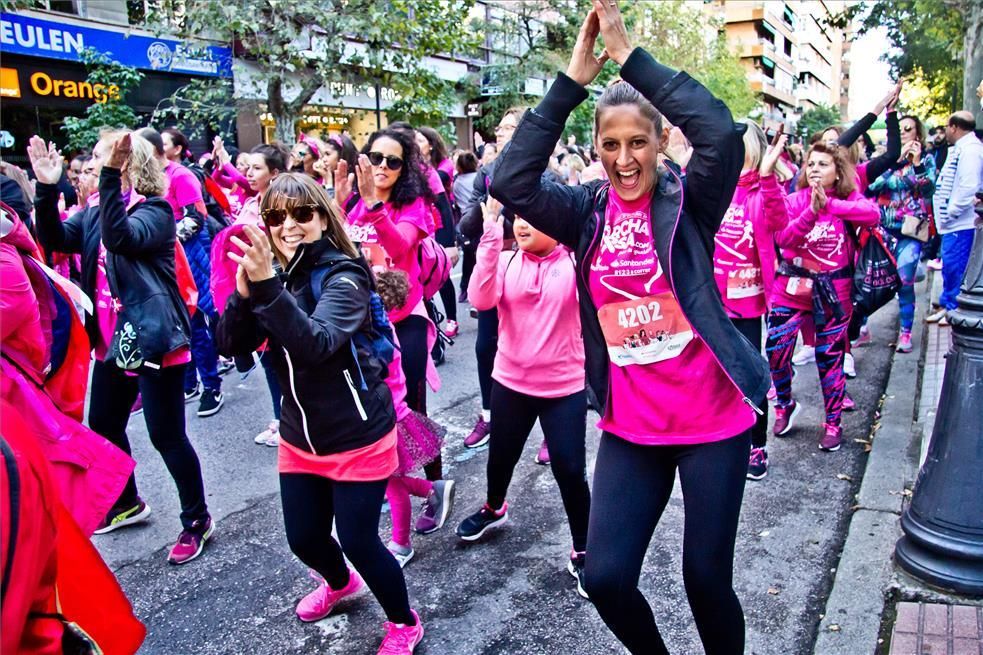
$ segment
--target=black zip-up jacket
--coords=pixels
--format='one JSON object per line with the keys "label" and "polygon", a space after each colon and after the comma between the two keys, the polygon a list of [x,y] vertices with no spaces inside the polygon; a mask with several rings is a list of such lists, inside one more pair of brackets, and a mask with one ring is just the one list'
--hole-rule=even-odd
{"label": "black zip-up jacket", "polygon": [[[645,51],[637,47],[621,69],[622,78],[640,92],[689,138],[694,148],[684,184],[671,170],[660,174],[652,194],[651,216],[655,250],[685,316],[752,407],[764,399],[771,377],[758,345],[753,345],[737,331],[725,313],[713,274],[714,235],[732,198],[744,161],[743,126],[735,124],[727,107],[688,75],[659,64]],[[526,112],[511,142],[498,157],[490,194],[536,227],[575,251],[582,326],[584,333],[588,382],[600,402],[606,404],[610,363],[595,306],[588,287],[589,263],[593,260],[604,225],[608,193],[608,183],[599,180],[578,187],[546,182],[540,178],[571,111],[588,96],[585,89],[562,73],[536,109]]]}
{"label": "black zip-up jacket", "polygon": [[[47,251],[82,254],[82,290],[94,300],[100,241],[107,250],[107,278],[110,290],[123,306],[122,317],[136,327],[138,344],[145,361],[159,364],[164,355],[189,343],[190,318],[176,282],[175,256],[176,226],[169,204],[162,197],[149,197],[128,211],[122,199],[121,174],[118,169],[103,167],[99,184],[99,206],[84,209],[62,223],[57,210],[57,186],[39,183],[36,204],[40,240]],[[85,325],[92,344],[98,339],[98,322],[90,316]]]}
{"label": "black zip-up jacket", "polygon": [[[395,415],[391,393],[384,381],[387,366],[363,347],[357,348],[357,363],[352,351],[352,336],[370,328],[369,301],[373,283],[365,261],[352,259],[338,250],[327,237],[316,242],[301,244],[283,275],[249,285],[249,299],[234,292],[217,324],[216,337],[220,351],[225,355],[248,355],[268,339],[267,352],[284,393],[280,429],[283,439],[297,448],[319,455],[340,453],[373,444],[394,429]],[[317,303],[310,285],[313,269],[327,267]]]}

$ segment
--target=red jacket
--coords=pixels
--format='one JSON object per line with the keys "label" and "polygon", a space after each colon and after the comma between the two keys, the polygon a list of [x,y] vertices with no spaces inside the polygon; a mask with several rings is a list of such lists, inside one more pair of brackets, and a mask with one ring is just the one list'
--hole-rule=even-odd
{"label": "red jacket", "polygon": [[0,400],[0,436],[4,440],[0,478],[0,573],[3,578],[4,593],[0,616],[0,652],[24,655],[62,653],[63,620],[75,623],[108,655],[129,655],[136,652],[145,637],[145,628],[134,616],[130,604],[112,573],[62,504],[48,464],[19,408],[4,400]]}

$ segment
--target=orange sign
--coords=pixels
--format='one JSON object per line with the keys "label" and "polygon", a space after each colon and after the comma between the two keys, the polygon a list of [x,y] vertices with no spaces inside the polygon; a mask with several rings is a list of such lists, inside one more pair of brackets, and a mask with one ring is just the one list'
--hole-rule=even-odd
{"label": "orange sign", "polygon": [[19,98],[21,97],[18,72],[17,70],[9,68],[0,68],[0,97]]}

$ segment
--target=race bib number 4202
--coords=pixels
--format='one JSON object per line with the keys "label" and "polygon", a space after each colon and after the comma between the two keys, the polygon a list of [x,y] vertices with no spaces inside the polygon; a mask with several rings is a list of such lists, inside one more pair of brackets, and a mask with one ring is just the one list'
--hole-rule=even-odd
{"label": "race bib number 4202", "polygon": [[600,308],[598,315],[610,359],[615,365],[623,367],[634,364],[650,364],[678,357],[693,338],[693,331],[670,291],[637,299],[607,304]]}

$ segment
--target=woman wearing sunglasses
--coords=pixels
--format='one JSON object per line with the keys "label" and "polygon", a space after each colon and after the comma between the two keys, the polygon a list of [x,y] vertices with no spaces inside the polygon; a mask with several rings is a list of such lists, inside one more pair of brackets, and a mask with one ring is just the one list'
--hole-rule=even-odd
{"label": "woman wearing sunglasses", "polygon": [[[238,264],[236,291],[218,324],[217,335],[222,352],[247,355],[268,339],[271,360],[284,393],[278,463],[286,536],[291,549],[312,571],[318,586],[298,603],[296,611],[301,621],[317,621],[328,615],[341,600],[358,592],[365,582],[382,605],[388,619],[380,653],[411,653],[424,634],[416,612],[411,610],[401,569],[379,538],[378,523],[387,481],[398,467],[393,399],[384,381],[385,365],[353,337],[370,330],[369,302],[373,276],[350,239],[326,191],[309,176],[289,172],[276,178],[264,196],[261,210],[270,238],[255,226],[245,226],[245,239],[232,238],[242,255],[232,252],[227,256]],[[340,545],[331,535],[333,519],[337,526]],[[279,277],[274,270],[274,258],[285,272]]]}
{"label": "woman wearing sunglasses", "polygon": [[[424,173],[420,154],[412,133],[400,129],[388,129],[372,134],[359,159],[358,188],[361,197],[348,216],[348,234],[354,242],[359,243],[371,266],[379,270],[399,269],[407,273],[411,286],[406,303],[389,311],[389,317],[395,328],[401,347],[403,370],[406,377],[406,402],[411,409],[426,416],[426,387],[428,379],[436,374],[429,353],[436,337],[436,329],[425,308],[418,255],[420,241],[430,234],[432,222],[430,205],[433,201]],[[443,525],[444,505],[451,499],[449,493],[429,496],[415,529],[420,532],[432,532]],[[429,473],[439,470],[437,460],[430,465]]]}

